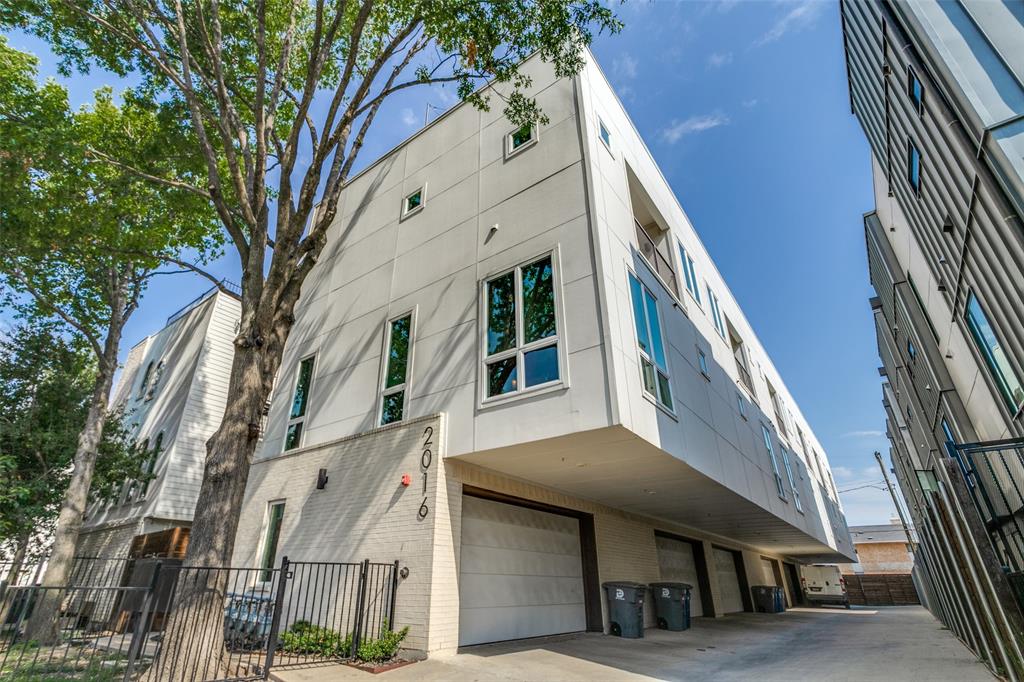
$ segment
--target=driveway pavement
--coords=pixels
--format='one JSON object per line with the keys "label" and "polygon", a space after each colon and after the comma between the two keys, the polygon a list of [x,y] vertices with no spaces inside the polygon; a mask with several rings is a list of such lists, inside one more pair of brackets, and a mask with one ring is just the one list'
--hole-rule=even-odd
{"label": "driveway pavement", "polygon": [[[908,680],[993,681],[986,668],[947,630],[922,607],[855,608],[851,609],[794,609],[778,615],[742,613],[718,619],[695,618],[692,630],[681,632],[648,630],[643,640],[628,640],[589,633],[468,647],[454,655],[436,657],[382,674],[387,682],[459,680],[489,682],[587,680],[754,680],[761,682],[776,680],[855,680],[859,681]],[[373,681],[371,674],[340,665],[315,668],[274,671],[274,677],[283,682]]]}

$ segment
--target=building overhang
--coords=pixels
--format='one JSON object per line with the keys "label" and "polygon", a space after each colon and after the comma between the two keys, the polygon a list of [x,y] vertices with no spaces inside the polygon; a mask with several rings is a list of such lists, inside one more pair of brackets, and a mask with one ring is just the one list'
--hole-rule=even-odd
{"label": "building overhang", "polygon": [[[703,534],[765,552],[782,555],[810,563],[845,562],[854,560],[808,532],[790,523],[754,501],[707,476],[685,462],[622,427],[611,427],[506,447],[463,454],[452,458],[561,491],[570,495],[628,512],[689,527]],[[821,523],[812,515],[807,515],[807,522]],[[818,528],[819,535],[825,536],[824,528]],[[814,504],[812,497],[804,504]]]}

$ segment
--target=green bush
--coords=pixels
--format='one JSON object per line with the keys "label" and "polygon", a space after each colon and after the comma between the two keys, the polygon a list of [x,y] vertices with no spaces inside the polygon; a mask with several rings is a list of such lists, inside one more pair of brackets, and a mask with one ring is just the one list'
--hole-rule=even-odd
{"label": "green bush", "polygon": [[409,628],[405,627],[397,632],[387,629],[388,625],[385,621],[384,625],[385,631],[380,638],[361,643],[356,653],[356,659],[370,663],[381,663],[391,660],[397,653],[400,645],[408,633]]}
{"label": "green bush", "polygon": [[338,632],[301,620],[293,623],[287,631],[281,635],[279,646],[283,652],[296,655],[310,655],[326,657],[349,657],[352,641],[351,633],[343,638]]}

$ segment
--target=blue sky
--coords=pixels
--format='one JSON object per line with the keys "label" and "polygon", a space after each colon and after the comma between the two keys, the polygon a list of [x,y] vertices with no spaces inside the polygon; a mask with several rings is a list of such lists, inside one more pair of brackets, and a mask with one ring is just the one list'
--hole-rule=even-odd
{"label": "blue sky", "polygon": [[[816,0],[723,2],[632,2],[616,9],[627,26],[620,35],[599,37],[592,48],[739,302],[827,452],[840,490],[859,488],[841,495],[850,525],[887,522],[894,511],[872,454],[875,449],[887,453],[880,388],[861,215],[873,207],[868,146],[850,110],[837,2]],[[456,101],[451,89],[409,90],[383,107],[361,160],[366,164],[421,126],[426,112],[431,117]],[[186,274],[155,281],[126,331],[124,350],[162,326],[166,317],[207,288],[207,281]],[[103,84],[130,85],[110,75],[96,72],[64,81],[74,104],[90,102],[93,90]],[[40,55],[42,76],[57,76],[56,63],[41,42],[20,34],[9,34],[11,45]],[[227,256],[212,268],[219,274],[237,280],[237,257]]]}

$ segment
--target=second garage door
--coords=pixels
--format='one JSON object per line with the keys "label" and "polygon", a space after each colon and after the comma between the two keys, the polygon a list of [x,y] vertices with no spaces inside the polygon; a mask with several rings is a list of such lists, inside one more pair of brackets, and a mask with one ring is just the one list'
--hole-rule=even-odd
{"label": "second garage door", "polygon": [[656,541],[660,577],[662,581],[675,581],[687,583],[692,586],[691,595],[691,616],[704,616],[699,586],[698,571],[693,547],[690,542],[658,535]]}
{"label": "second garage door", "polygon": [[579,519],[467,495],[463,497],[460,573],[460,646],[586,630]]}
{"label": "second garage door", "polygon": [[722,599],[722,608],[724,613],[740,612],[744,610],[742,596],[739,579],[736,568],[736,563],[733,552],[714,547],[714,563]]}

